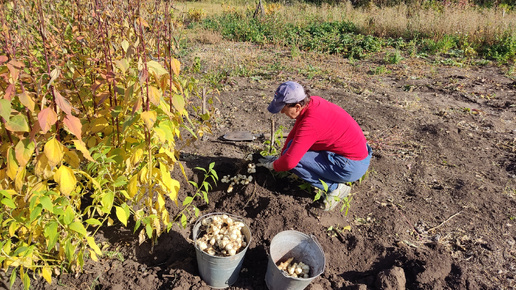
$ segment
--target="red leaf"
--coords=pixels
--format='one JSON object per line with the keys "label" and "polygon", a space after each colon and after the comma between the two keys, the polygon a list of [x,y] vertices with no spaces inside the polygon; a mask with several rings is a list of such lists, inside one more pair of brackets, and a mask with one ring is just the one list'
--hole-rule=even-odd
{"label": "red leaf", "polygon": [[8,61],[8,57],[4,55],[0,55],[0,65],[4,65],[3,64]]}
{"label": "red leaf", "polygon": [[55,124],[57,120],[57,116],[55,112],[49,107],[48,107],[44,109],[38,114],[38,122],[44,134],[45,133],[49,131],[53,124],[54,125]]}
{"label": "red leaf", "polygon": [[63,121],[64,124],[66,128],[80,140],[81,140],[82,129],[82,125],[79,118],[76,117],[72,115],[66,115]]}
{"label": "red leaf", "polygon": [[11,100],[15,93],[15,85],[13,84],[9,84],[9,85],[6,90],[5,93],[4,98],[8,100],[8,101],[12,101]]}
{"label": "red leaf", "polygon": [[69,102],[56,90],[54,90],[55,94],[55,98],[57,106],[67,114],[65,115],[71,115],[71,110],[72,108]]}

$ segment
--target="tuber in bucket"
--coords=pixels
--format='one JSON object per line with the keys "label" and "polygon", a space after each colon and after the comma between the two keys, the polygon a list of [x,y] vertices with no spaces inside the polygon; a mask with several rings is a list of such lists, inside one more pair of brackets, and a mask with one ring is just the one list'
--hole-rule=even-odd
{"label": "tuber in bucket", "polygon": [[[242,218],[226,213],[212,213],[203,216],[198,219],[193,228],[193,237],[199,271],[201,277],[207,284],[213,288],[225,288],[231,286],[238,278],[243,261],[244,256],[251,241],[251,236],[249,227],[244,223]],[[224,256],[221,256],[212,252],[211,254],[200,248],[206,245],[202,245],[201,237],[207,233],[203,227],[203,221],[209,221],[223,216],[230,217],[233,221],[242,223],[243,225],[240,231],[245,241],[245,247],[243,246],[235,253],[228,253],[224,252]]]}
{"label": "tuber in bucket", "polygon": [[[269,258],[265,280],[269,290],[300,290],[306,287],[317,277],[324,272],[325,266],[325,257],[321,247],[314,236],[309,236],[303,233],[291,230],[278,233],[271,241]],[[307,278],[289,276],[286,272],[279,269],[277,263],[286,261],[292,257],[294,261],[301,262],[309,266],[310,268]]]}

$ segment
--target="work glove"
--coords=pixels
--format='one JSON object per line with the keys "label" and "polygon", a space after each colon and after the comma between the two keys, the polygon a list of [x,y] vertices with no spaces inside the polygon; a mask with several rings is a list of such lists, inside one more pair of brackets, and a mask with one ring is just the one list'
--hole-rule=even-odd
{"label": "work glove", "polygon": [[257,166],[261,166],[266,168],[270,170],[272,170],[274,169],[273,164],[274,161],[278,159],[277,158],[276,156],[265,156],[265,157],[258,159],[258,161]]}

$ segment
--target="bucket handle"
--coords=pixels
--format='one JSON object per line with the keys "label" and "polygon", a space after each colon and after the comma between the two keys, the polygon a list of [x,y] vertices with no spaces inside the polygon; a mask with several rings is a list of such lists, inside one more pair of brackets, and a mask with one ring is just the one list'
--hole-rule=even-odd
{"label": "bucket handle", "polygon": [[321,250],[322,252],[322,248],[315,235],[311,234],[310,237]]}
{"label": "bucket handle", "polygon": [[[317,246],[322,253],[324,253],[325,252],[322,249],[322,247],[315,236],[312,234],[311,233],[310,237],[312,240]],[[321,270],[321,273],[325,271],[326,266],[326,262],[324,256],[324,254],[323,255],[323,266]]]}

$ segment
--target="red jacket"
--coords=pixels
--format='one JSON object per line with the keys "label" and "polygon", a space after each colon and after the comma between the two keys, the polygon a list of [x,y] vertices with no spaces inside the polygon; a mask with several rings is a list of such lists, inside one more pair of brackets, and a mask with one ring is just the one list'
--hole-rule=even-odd
{"label": "red jacket", "polygon": [[[366,139],[358,123],[343,109],[337,105],[317,96],[312,96],[308,105],[304,108],[296,119],[294,126],[288,135],[282,150],[282,154],[273,164],[275,171],[287,171],[294,168],[308,150],[315,151],[330,151],[353,160],[362,160],[368,156],[368,151],[366,147]],[[285,154],[287,145],[292,139],[292,142]]]}

